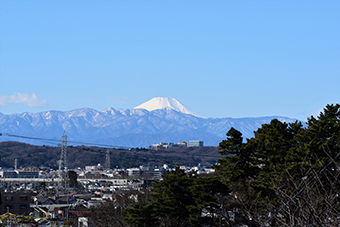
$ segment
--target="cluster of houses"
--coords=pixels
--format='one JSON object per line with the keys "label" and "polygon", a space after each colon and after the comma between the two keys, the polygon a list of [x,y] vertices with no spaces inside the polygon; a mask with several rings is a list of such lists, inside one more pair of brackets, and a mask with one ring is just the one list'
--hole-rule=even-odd
{"label": "cluster of houses", "polygon": [[[0,190],[1,196],[0,215],[10,218],[14,215],[24,215],[33,216],[38,223],[36,226],[52,226],[52,221],[56,226],[60,226],[67,220],[72,220],[72,223],[78,223],[80,225],[84,220],[84,213],[92,208],[97,206],[108,200],[115,202],[115,197],[126,191],[137,191],[149,187],[154,180],[161,180],[166,171],[172,171],[167,165],[157,167],[145,166],[141,166],[136,168],[120,169],[114,169],[109,171],[103,170],[102,166],[99,164],[95,166],[86,166],[85,169],[79,169],[71,170],[77,173],[77,187],[67,187],[64,180],[60,178],[60,172],[43,168],[14,170],[12,169],[0,169]],[[199,174],[202,173],[210,173],[215,170],[203,167],[199,165],[194,167],[179,166],[186,172],[194,171]]]}

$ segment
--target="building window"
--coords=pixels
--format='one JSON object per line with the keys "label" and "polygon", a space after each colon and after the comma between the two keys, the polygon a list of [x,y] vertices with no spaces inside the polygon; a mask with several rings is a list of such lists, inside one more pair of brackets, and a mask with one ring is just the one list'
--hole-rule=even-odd
{"label": "building window", "polygon": [[28,196],[20,196],[20,201],[27,201],[28,200]]}
{"label": "building window", "polygon": [[5,199],[7,201],[13,201],[13,196],[6,196]]}

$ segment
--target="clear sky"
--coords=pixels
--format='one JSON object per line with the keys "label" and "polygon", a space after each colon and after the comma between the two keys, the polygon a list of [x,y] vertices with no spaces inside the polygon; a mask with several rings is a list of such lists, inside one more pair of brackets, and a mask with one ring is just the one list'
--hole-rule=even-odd
{"label": "clear sky", "polygon": [[311,0],[291,1],[217,1],[178,1],[174,0],[154,1],[65,0],[51,1],[31,1],[0,0],[0,112],[6,114],[55,110],[65,111],[85,107],[93,108],[100,111],[109,107],[118,108],[132,108],[155,97],[172,97],[204,117],[235,117],[283,116],[305,120],[311,115],[316,115],[326,104],[340,103],[340,0],[315,1]]}

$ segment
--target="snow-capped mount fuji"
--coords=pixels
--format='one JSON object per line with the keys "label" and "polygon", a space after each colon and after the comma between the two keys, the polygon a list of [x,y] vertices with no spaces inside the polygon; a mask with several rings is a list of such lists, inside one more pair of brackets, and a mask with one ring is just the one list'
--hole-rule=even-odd
{"label": "snow-capped mount fuji", "polygon": [[[232,126],[241,132],[245,138],[249,138],[253,136],[253,132],[259,128],[263,124],[268,123],[275,118],[283,122],[293,122],[296,120],[284,117],[233,118],[205,118],[201,117],[172,98],[155,98],[132,109],[115,109],[111,107],[101,111],[88,108],[83,108],[70,111],[49,111],[38,113],[30,113],[14,114],[8,115],[0,113],[0,129],[3,136],[0,136],[0,141],[4,141],[13,140],[38,145],[44,144],[49,145],[57,145],[58,143],[49,143],[45,141],[21,139],[17,137],[10,137],[9,134],[29,137],[51,139],[58,141],[61,140],[64,129],[68,137],[68,145],[93,144],[106,144],[111,146],[136,147],[146,147],[161,142],[173,142],[193,140],[202,140],[206,146],[215,146],[225,138],[226,133]],[[76,143],[71,141],[80,141]]]}
{"label": "snow-capped mount fuji", "polygon": [[202,117],[196,113],[185,106],[175,99],[171,97],[167,98],[161,97],[155,97],[148,101],[132,109],[145,109],[149,111],[153,111],[156,110],[169,108],[181,113],[193,115],[197,117]]}

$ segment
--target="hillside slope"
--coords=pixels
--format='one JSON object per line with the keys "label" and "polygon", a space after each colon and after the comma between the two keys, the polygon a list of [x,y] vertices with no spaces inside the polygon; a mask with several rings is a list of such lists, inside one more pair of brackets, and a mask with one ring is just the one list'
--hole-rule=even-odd
{"label": "hillside slope", "polygon": [[[176,147],[162,151],[158,151],[143,149],[134,149],[130,150],[109,148],[110,155],[111,167],[115,167],[117,166],[121,168],[137,167],[140,165],[150,165],[159,166],[164,164],[173,165],[177,164],[182,165],[197,165],[198,163],[209,166],[215,163],[221,157],[218,153],[218,147],[193,147],[187,148]],[[15,159],[18,159],[18,167],[38,166],[47,166],[54,169],[58,169],[58,160],[60,159],[61,147],[43,146],[38,146],[16,142],[0,142],[0,152],[1,158],[0,163],[0,167],[14,168]],[[87,165],[96,165],[101,162],[102,167],[105,163],[107,148],[91,146],[92,147],[82,146],[71,146],[67,148],[67,155],[69,168],[83,168]]]}

